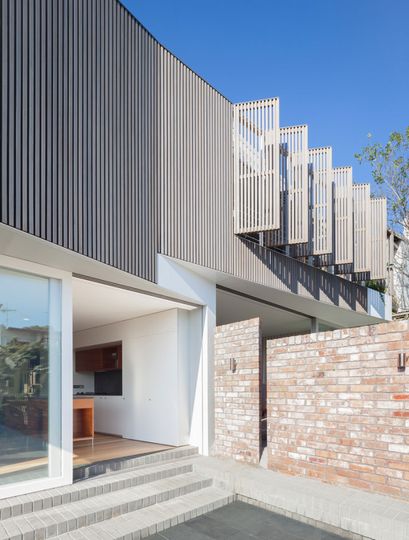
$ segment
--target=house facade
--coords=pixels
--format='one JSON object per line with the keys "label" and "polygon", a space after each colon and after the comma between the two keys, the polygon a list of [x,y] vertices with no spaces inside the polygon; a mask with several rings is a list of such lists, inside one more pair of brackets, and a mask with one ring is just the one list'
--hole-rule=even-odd
{"label": "house facade", "polygon": [[[333,168],[331,147],[308,148],[308,126],[280,127],[278,98],[233,104],[166,49],[117,1],[45,0],[4,0],[1,4],[1,70],[0,335],[8,336],[0,344],[0,498],[72,483],[75,430],[85,426],[85,417],[76,420],[72,394],[94,395],[95,431],[124,438],[174,446],[192,444],[206,455],[212,448],[214,433],[213,379],[214,332],[216,325],[261,317],[263,337],[277,337],[375,323],[390,318],[390,298],[362,285],[367,280],[386,279],[386,211],[383,199],[371,199],[369,184],[354,185],[350,167]],[[93,370],[80,365],[78,352],[99,350],[102,367]],[[105,355],[114,348],[115,362],[110,365]]]}

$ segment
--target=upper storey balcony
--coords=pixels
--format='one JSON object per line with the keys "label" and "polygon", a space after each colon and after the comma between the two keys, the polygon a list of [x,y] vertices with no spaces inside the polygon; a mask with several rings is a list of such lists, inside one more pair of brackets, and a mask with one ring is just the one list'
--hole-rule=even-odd
{"label": "upper storey balcony", "polygon": [[369,184],[353,184],[352,167],[333,167],[332,147],[308,148],[308,125],[284,127],[279,126],[279,98],[273,98],[234,105],[234,172],[235,176],[234,217],[234,229],[236,234],[246,236],[266,247],[281,251],[290,256],[355,281],[375,280],[382,281],[387,277],[386,250],[387,229],[386,200],[371,197]]}

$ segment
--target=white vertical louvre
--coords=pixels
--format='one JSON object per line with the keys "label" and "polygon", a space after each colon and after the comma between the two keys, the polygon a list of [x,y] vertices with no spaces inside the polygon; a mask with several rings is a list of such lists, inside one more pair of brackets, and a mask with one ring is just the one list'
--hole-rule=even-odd
{"label": "white vertical louvre", "polygon": [[236,234],[244,233],[268,231],[280,228],[280,213],[279,156],[279,102],[277,98],[262,100],[238,104],[234,106],[234,155],[235,187],[234,229]]}
{"label": "white vertical louvre", "polygon": [[310,188],[312,192],[312,246],[314,255],[318,255],[327,254],[332,252],[332,227],[333,213],[332,202],[333,198],[332,191],[333,181],[332,158],[332,148],[329,147],[309,149],[309,160],[310,164],[311,184]]}
{"label": "white vertical louvre", "polygon": [[387,207],[385,198],[374,198],[370,200],[371,214],[371,279],[378,280],[386,279],[387,269],[386,255],[387,223]]}
{"label": "white vertical louvre", "polygon": [[334,181],[334,222],[335,226],[334,237],[335,242],[334,251],[334,263],[337,265],[353,263],[353,241],[352,190],[353,181],[352,178],[352,167],[338,167],[333,169]]}
{"label": "white vertical louvre", "polygon": [[267,243],[272,246],[296,244],[308,242],[308,126],[303,125],[280,128],[280,229],[271,233],[267,237]]}
{"label": "white vertical louvre", "polygon": [[370,272],[371,262],[371,216],[370,193],[370,188],[369,184],[353,184],[353,225],[354,247],[354,273]]}

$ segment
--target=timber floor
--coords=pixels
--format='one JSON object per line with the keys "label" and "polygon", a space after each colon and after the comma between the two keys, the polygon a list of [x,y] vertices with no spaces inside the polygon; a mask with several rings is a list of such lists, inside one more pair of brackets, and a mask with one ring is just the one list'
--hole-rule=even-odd
{"label": "timber floor", "polygon": [[127,439],[115,436],[107,435],[95,433],[94,443],[92,446],[92,441],[79,441],[74,443],[74,450],[73,461],[74,467],[96,463],[102,461],[147,454],[169,449],[172,447],[148,442]]}

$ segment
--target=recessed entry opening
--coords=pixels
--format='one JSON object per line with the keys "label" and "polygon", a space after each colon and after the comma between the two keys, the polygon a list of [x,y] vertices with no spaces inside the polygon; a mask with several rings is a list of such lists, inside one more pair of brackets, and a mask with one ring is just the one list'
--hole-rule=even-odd
{"label": "recessed entry opening", "polygon": [[201,308],[176,301],[81,278],[73,278],[73,401],[74,479],[77,471],[93,465],[164,450],[189,443],[191,383],[195,381],[195,373],[191,373],[187,359],[189,351],[189,336],[191,327],[199,318],[193,315]]}

